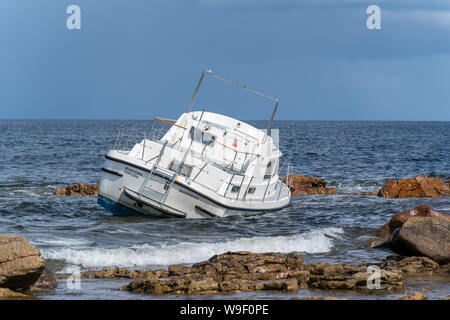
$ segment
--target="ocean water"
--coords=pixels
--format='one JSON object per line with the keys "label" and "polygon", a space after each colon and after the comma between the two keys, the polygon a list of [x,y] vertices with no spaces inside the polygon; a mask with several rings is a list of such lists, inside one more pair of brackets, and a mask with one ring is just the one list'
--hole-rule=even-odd
{"label": "ocean water", "polygon": [[[372,232],[389,220],[393,214],[426,203],[438,210],[450,210],[450,199],[385,199],[376,197],[348,195],[326,196],[293,196],[291,207],[279,212],[222,219],[189,220],[173,219],[154,220],[144,217],[115,217],[98,205],[96,197],[63,197],[53,195],[54,189],[76,183],[95,184],[99,179],[105,153],[113,147],[120,127],[134,128],[129,140],[129,146],[141,139],[156,123],[149,121],[29,120],[0,120],[0,232],[25,236],[39,249],[51,268],[58,272],[66,272],[75,265],[82,270],[119,266],[144,269],[165,267],[170,264],[190,264],[227,251],[246,250],[257,252],[281,252],[300,251],[307,262],[320,261],[355,264],[363,262],[375,263],[393,253],[388,250],[366,249],[365,245]],[[450,179],[450,122],[353,122],[275,121],[274,126],[280,132],[280,148],[295,173],[324,178],[342,194],[377,190],[390,178],[402,178],[423,175]],[[70,289],[63,279],[56,290],[36,293],[41,299],[156,299],[161,297],[133,294],[116,290],[127,281],[81,280],[81,290]],[[449,278],[432,278],[413,281],[403,294],[425,287],[430,298],[450,295]],[[232,298],[253,298],[272,299],[286,296],[267,292],[225,296]],[[381,299],[393,297],[385,293],[362,295],[356,293],[334,293],[349,298]],[[295,296],[330,295],[326,293],[301,290]],[[251,121],[257,128],[265,128],[267,123],[263,121]],[[176,299],[181,297],[170,296],[163,298]]]}

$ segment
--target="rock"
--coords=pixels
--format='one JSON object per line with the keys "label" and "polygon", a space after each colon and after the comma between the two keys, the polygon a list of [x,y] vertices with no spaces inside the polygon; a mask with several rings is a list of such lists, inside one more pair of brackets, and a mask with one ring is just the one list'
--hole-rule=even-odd
{"label": "rock", "polygon": [[99,181],[97,184],[93,185],[76,184],[68,186],[68,187],[55,190],[55,195],[77,196],[81,196],[98,195]]}
{"label": "rock", "polygon": [[386,183],[379,191],[377,195],[381,197],[390,198],[421,197],[427,197],[434,198],[450,196],[450,188],[448,184],[443,182],[443,178],[438,178],[419,176],[414,178],[402,179],[397,182],[395,179],[388,179]]}
{"label": "rock", "polygon": [[57,287],[57,282],[55,274],[49,269],[46,266],[38,280],[34,283],[33,287],[40,289],[53,289]]}
{"label": "rock", "polygon": [[381,262],[380,268],[389,271],[393,271],[400,272],[406,274],[428,273],[429,274],[445,272],[439,264],[427,257],[415,257],[417,256],[409,257],[394,256],[390,256]]}
{"label": "rock", "polygon": [[136,281],[120,288],[120,290],[126,290],[135,292],[157,294],[210,294],[218,292],[218,283],[213,278],[205,277],[197,279],[193,279],[185,277],[173,277],[175,278],[159,279]]}
{"label": "rock", "polygon": [[297,300],[347,300],[346,298],[332,297],[324,296],[322,297],[313,296],[309,297],[300,298]]}
{"label": "rock", "polygon": [[40,256],[40,252],[24,237],[16,236],[8,234],[0,234],[0,287],[5,287],[11,289],[20,289],[29,287],[38,280],[45,266],[45,261]]}
{"label": "rock", "polygon": [[7,288],[1,288],[0,286],[0,300],[23,300],[34,299],[34,297],[11,290]]}
{"label": "rock", "polygon": [[82,273],[81,276],[83,278],[109,279],[125,278],[132,279],[156,279],[166,277],[168,276],[168,271],[159,269],[155,270],[150,270],[146,271],[140,270],[131,270],[124,268],[110,268],[97,271],[87,271]]}
{"label": "rock", "polygon": [[[327,263],[316,263],[306,267],[310,270],[310,275],[308,281],[308,287],[316,289],[341,290],[368,289],[367,285],[367,281],[370,275],[365,265],[356,266],[342,265],[331,265]],[[401,273],[396,271],[391,271],[380,269],[380,289],[393,290],[397,290],[403,288],[403,277]]]}
{"label": "rock", "polygon": [[402,297],[396,300],[427,300],[427,297],[423,295],[423,294],[419,292],[415,292],[414,294],[403,297]]}
{"label": "rock", "polygon": [[432,209],[429,205],[422,205],[413,209],[407,210],[396,214],[391,218],[389,222],[388,222],[376,231],[372,236],[383,237],[387,237],[397,228],[402,227],[405,222],[412,217],[434,217],[445,216],[445,215]]}
{"label": "rock", "polygon": [[[233,293],[253,291],[266,291],[297,292],[300,288],[335,289],[351,290],[367,288],[367,280],[370,275],[367,271],[367,266],[332,265],[327,263],[304,264],[303,259],[297,251],[288,254],[274,253],[229,252],[214,256],[207,261],[202,261],[191,266],[179,265],[169,266],[167,277],[134,281],[120,289],[135,292],[153,294],[200,294]],[[381,288],[392,290],[402,288],[403,273],[393,270],[381,270]]]}
{"label": "rock", "polygon": [[[326,180],[314,177],[308,177],[296,174],[290,174],[289,177],[291,184],[290,188],[292,195],[314,194],[321,195],[332,195],[336,194],[336,188],[326,188],[327,182]],[[286,176],[283,181],[286,185]]]}
{"label": "rock", "polygon": [[370,240],[366,245],[367,248],[387,248],[389,245],[390,237],[378,237],[380,238]]}
{"label": "rock", "polygon": [[440,264],[446,264],[450,262],[450,219],[447,217],[416,217],[412,219],[409,219],[393,237],[389,245],[390,249],[397,253],[406,256],[425,256],[430,258]]}

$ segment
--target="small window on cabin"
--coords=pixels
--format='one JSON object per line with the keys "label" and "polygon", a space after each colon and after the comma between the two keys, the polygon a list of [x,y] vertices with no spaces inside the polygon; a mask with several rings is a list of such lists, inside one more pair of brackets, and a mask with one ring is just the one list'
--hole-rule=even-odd
{"label": "small window on cabin", "polygon": [[240,187],[238,186],[233,185],[231,191],[231,192],[235,193],[239,191],[240,189]]}
{"label": "small window on cabin", "polygon": [[215,142],[216,138],[216,137],[212,135],[208,134],[204,134],[203,142],[205,145],[209,145],[214,142],[212,141],[214,140]]}
{"label": "small window on cabin", "polygon": [[201,137],[202,137],[201,131],[194,127],[191,127],[190,132],[190,136],[191,140],[197,141],[197,142],[201,141]]}
{"label": "small window on cabin", "polygon": [[190,132],[190,136],[191,140],[193,140],[197,142],[201,142],[206,145],[208,146],[214,142],[211,140],[216,140],[216,136],[212,135],[208,133],[204,133],[200,130],[198,128],[192,127],[191,126]]}
{"label": "small window on cabin", "polygon": [[272,175],[273,170],[272,167],[272,161],[270,161],[267,163],[266,172],[265,170],[264,180],[270,179]]}
{"label": "small window on cabin", "polygon": [[254,194],[256,190],[256,187],[250,187],[248,190],[248,194]]}

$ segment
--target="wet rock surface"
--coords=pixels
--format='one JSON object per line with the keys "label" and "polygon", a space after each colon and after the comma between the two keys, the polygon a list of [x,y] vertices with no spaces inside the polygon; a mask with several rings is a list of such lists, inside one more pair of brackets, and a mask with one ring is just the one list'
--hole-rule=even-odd
{"label": "wet rock surface", "polygon": [[0,300],[27,300],[34,299],[34,297],[18,292],[11,290],[7,288],[0,288]]}
{"label": "wet rock surface", "polygon": [[427,297],[423,295],[423,294],[419,292],[416,292],[412,294],[404,297],[402,297],[396,300],[427,300]]}
{"label": "wet rock surface", "polygon": [[[290,174],[289,176],[290,184],[290,188],[292,195],[314,194],[317,195],[332,195],[336,194],[336,188],[332,187],[326,187],[327,181],[323,179],[314,177],[307,177],[302,175],[296,174]],[[287,184],[286,176],[283,180],[283,183]]]}
{"label": "wet rock surface", "polygon": [[87,196],[98,195],[99,181],[97,184],[93,185],[77,184],[71,185],[65,188],[56,189],[55,191],[55,195],[76,196]]}
{"label": "wet rock surface", "polygon": [[380,265],[380,268],[389,271],[394,271],[403,273],[405,275],[413,275],[417,274],[428,275],[438,274],[449,273],[450,269],[445,266],[440,266],[439,264],[427,257],[420,257],[415,256],[411,257],[394,256],[390,256],[384,259]]}
{"label": "wet rock surface", "polygon": [[[332,290],[367,290],[367,281],[370,274],[367,270],[367,266],[363,264],[355,266],[340,264],[319,263],[305,264],[298,251],[287,254],[274,253],[228,252],[223,254],[214,256],[207,261],[203,261],[191,266],[177,265],[170,266],[167,275],[162,275],[158,278],[133,281],[119,289],[138,293],[157,294],[211,294],[234,293],[257,291],[297,292],[301,288],[306,288]],[[380,284],[382,289],[389,290],[397,290],[403,287],[403,275],[401,271],[392,268],[388,270],[380,270]]]}
{"label": "wet rock surface", "polygon": [[56,277],[53,271],[52,271],[46,267],[45,267],[41,275],[37,281],[33,284],[33,287],[39,289],[53,289],[57,287],[57,282]]}
{"label": "wet rock surface", "polygon": [[167,277],[169,273],[167,270],[160,270],[162,269],[144,271],[142,270],[132,270],[124,268],[120,268],[110,268],[97,271],[87,271],[82,273],[81,276],[83,278],[106,279],[155,279],[163,277]]}
{"label": "wet rock surface", "polygon": [[379,191],[377,194],[379,197],[392,198],[421,197],[437,198],[450,196],[450,185],[447,180],[445,183],[442,178],[427,177],[423,176],[418,176],[418,177],[403,179],[397,181],[394,179],[388,179],[383,187]]}

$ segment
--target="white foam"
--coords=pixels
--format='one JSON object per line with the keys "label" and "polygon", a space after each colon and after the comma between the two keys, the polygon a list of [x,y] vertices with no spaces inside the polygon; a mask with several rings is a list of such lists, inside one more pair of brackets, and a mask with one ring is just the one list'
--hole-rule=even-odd
{"label": "white foam", "polygon": [[334,186],[337,188],[337,192],[342,193],[353,193],[372,192],[380,189],[382,185],[375,184],[371,183],[338,183]]}
{"label": "white foam", "polygon": [[45,259],[62,259],[71,264],[75,264],[87,268],[120,266],[121,267],[164,266],[172,264],[187,264],[209,259],[213,255],[231,251],[272,252],[281,252],[285,253],[295,251],[310,253],[316,253],[329,252],[334,245],[334,240],[345,231],[339,228],[323,228],[296,235],[287,236],[242,238],[223,242],[202,242],[198,243],[184,242],[173,245],[161,245],[157,246],[147,245],[113,248],[95,248],[81,249],[67,248],[42,250],[42,254]]}
{"label": "white foam", "polygon": [[86,246],[90,244],[91,244],[91,242],[87,240],[80,239],[64,238],[55,238],[51,239],[42,239],[35,241],[33,241],[33,244],[37,246],[43,245],[60,246],[69,246],[73,247],[78,246]]}

